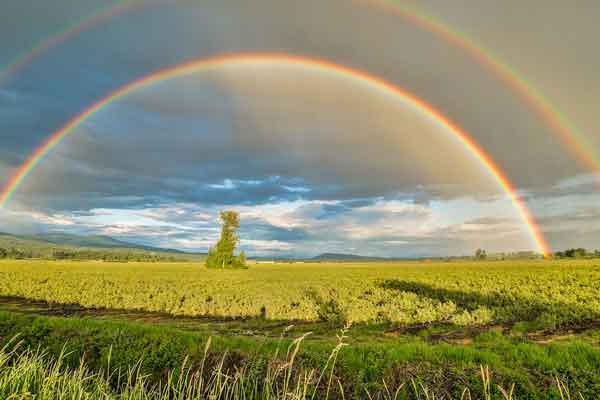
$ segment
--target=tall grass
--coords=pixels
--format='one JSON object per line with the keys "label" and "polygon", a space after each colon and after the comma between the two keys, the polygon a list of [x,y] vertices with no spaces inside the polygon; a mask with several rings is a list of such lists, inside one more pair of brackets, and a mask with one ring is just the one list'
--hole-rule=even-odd
{"label": "tall grass", "polygon": [[[68,354],[65,349],[55,358],[43,349],[21,349],[20,344],[12,340],[0,350],[0,399],[5,400],[197,400],[305,400],[337,398],[345,399],[344,384],[334,373],[338,354],[346,345],[348,326],[343,329],[326,363],[318,370],[301,369],[295,362],[303,341],[309,334],[304,334],[296,339],[285,349],[277,348],[264,373],[259,375],[250,372],[248,365],[231,370],[224,369],[226,353],[210,369],[207,364],[211,343],[207,342],[201,362],[195,365],[185,358],[179,370],[169,372],[165,378],[157,382],[141,372],[141,361],[129,367],[126,371],[111,370],[109,357],[106,368],[98,371],[89,370],[83,359],[77,368],[68,368],[64,361]],[[412,379],[393,388],[383,381],[379,393],[371,393],[365,389],[361,398],[372,400],[393,400],[406,399],[433,400],[452,399],[446,394],[439,394],[419,381]],[[514,385],[507,389],[493,384],[492,375],[488,367],[482,366],[480,372],[482,390],[473,395],[469,388],[465,388],[457,399],[464,400],[516,400]],[[580,394],[572,395],[566,383],[556,378],[556,394],[563,400],[584,400]]]}

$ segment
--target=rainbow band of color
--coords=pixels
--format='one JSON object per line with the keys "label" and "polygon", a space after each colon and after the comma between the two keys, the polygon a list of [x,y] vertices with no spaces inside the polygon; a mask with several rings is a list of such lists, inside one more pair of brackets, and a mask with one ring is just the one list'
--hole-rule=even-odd
{"label": "rainbow band of color", "polygon": [[108,105],[135,91],[159,82],[213,68],[230,65],[254,66],[268,64],[299,66],[325,72],[333,73],[344,78],[355,80],[376,89],[392,95],[418,110],[452,133],[460,142],[490,173],[506,193],[524,221],[531,236],[537,247],[538,251],[545,255],[549,253],[549,249],[530,212],[505,175],[486,152],[464,131],[434,108],[415,96],[379,78],[360,71],[321,60],[283,54],[248,54],[244,55],[229,55],[193,61],[153,73],[124,86],[93,104],[49,137],[16,172],[0,193],[0,207],[5,207],[8,202],[22,183],[35,169],[48,153],[85,121]]}
{"label": "rainbow band of color", "polygon": [[[585,168],[598,174],[598,183],[600,186],[600,155],[594,152],[594,147],[569,119],[558,111],[545,96],[515,70],[503,62],[491,52],[469,38],[464,34],[446,26],[443,22],[410,8],[391,3],[387,0],[360,0],[381,8],[404,19],[410,23],[441,38],[450,44],[462,50],[473,59],[522,96],[525,100],[544,120],[551,129],[558,134],[560,138],[577,156],[577,161]],[[41,42],[16,60],[0,75],[0,80],[10,76],[34,60],[37,56],[82,32],[108,19],[116,16],[138,5],[145,5],[157,2],[159,0],[123,0],[112,7],[99,12],[60,32]]]}
{"label": "rainbow band of color", "polygon": [[108,8],[99,11],[91,16],[85,18],[63,30],[38,43],[27,51],[23,52],[21,56],[18,57],[0,73],[0,82],[8,78],[29,64],[39,56],[49,50],[85,31],[94,27],[107,20],[117,16],[131,9],[137,5],[143,4],[141,0],[123,0]]}
{"label": "rainbow band of color", "polygon": [[578,163],[586,169],[598,174],[598,182],[600,186],[600,154],[596,154],[593,146],[586,137],[567,116],[559,112],[545,95],[516,70],[505,63],[496,55],[464,34],[447,26],[441,21],[412,9],[382,0],[367,0],[391,13],[417,26],[442,38],[451,45],[462,50],[521,96],[524,100],[545,122],[576,155]]}

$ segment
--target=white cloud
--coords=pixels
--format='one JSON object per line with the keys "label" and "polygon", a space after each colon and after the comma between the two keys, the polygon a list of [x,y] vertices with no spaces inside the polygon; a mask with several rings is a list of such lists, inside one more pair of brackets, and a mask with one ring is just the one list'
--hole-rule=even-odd
{"label": "white cloud", "polygon": [[33,220],[35,222],[42,224],[61,226],[72,226],[76,224],[76,222],[72,216],[65,214],[58,213],[48,214],[36,211],[15,211],[10,213],[13,217]]}
{"label": "white cloud", "polygon": [[240,241],[242,246],[251,250],[254,252],[262,253],[281,252],[288,252],[294,249],[291,243],[275,240],[246,240],[244,239]]}
{"label": "white cloud", "polygon": [[237,187],[233,182],[231,179],[225,179],[222,184],[208,184],[207,186],[211,188],[216,189],[231,190],[236,188]]}
{"label": "white cloud", "polygon": [[[80,212],[47,214],[40,212],[20,212],[21,223],[25,219],[32,221],[44,230],[63,230],[70,233],[103,234],[133,242],[198,252],[205,251],[217,242],[220,229],[219,212],[225,208],[240,212],[242,228],[241,246],[251,255],[287,254],[309,256],[324,252],[351,252],[370,255],[405,256],[416,255],[444,255],[471,252],[471,248],[484,247],[492,251],[499,251],[528,249],[528,234],[522,221],[516,217],[510,203],[498,203],[509,210],[501,212],[487,204],[477,208],[477,218],[471,218],[473,199],[463,202],[456,200],[442,208],[437,205],[415,204],[409,201],[378,199],[364,199],[359,202],[299,200],[258,205],[201,206],[189,203],[174,203],[136,209],[122,209],[100,208]],[[454,218],[441,218],[448,213]],[[571,224],[581,224],[577,220]]]}

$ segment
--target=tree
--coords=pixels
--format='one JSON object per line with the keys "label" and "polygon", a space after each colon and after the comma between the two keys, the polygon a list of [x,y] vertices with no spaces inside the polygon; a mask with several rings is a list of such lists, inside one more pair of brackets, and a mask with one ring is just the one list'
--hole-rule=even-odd
{"label": "tree", "polygon": [[559,251],[555,253],[555,257],[558,258],[563,258],[565,257],[564,252],[560,251]]}
{"label": "tree", "polygon": [[239,256],[235,256],[235,252],[236,248],[239,243],[239,238],[237,234],[240,224],[239,214],[234,211],[224,211],[219,214],[222,221],[221,237],[215,247],[210,248],[205,263],[208,268],[246,268],[246,263],[245,254],[243,251]]}
{"label": "tree", "polygon": [[487,258],[487,255],[486,250],[479,248],[478,248],[475,253],[475,258],[478,259],[482,260]]}
{"label": "tree", "polygon": [[246,256],[244,251],[241,251],[239,256],[237,258],[239,268],[240,267],[246,267]]}
{"label": "tree", "polygon": [[585,258],[587,255],[587,250],[583,248],[571,248],[573,249],[569,249],[564,252],[565,257],[572,258]]}

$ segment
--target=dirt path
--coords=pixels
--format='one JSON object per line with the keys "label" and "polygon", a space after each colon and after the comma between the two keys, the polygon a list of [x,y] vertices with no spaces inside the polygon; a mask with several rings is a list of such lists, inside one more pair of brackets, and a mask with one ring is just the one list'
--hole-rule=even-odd
{"label": "dirt path", "polygon": [[278,321],[255,318],[232,318],[204,316],[200,317],[178,316],[162,312],[152,312],[140,310],[126,310],[99,308],[88,308],[75,304],[64,304],[50,303],[43,300],[34,300],[17,297],[0,296],[0,310],[51,317],[78,318],[112,321],[120,321],[142,323],[156,325],[166,325],[179,329],[200,332],[209,332],[221,335],[238,336],[256,336],[279,337],[286,327],[293,324],[295,332],[318,331],[326,329],[331,332],[331,327],[325,327],[322,323],[303,321]]}
{"label": "dirt path", "polygon": [[[331,339],[339,328],[326,323],[305,321],[277,321],[254,318],[192,317],[171,315],[167,313],[132,310],[101,309],[89,308],[74,304],[59,304],[16,297],[0,296],[0,310],[44,316],[70,318],[84,318],[98,320],[129,322],[157,325],[163,325],[184,330],[227,336],[279,337],[286,327],[294,324],[294,332],[300,334],[311,331],[313,339]],[[478,335],[491,331],[496,331],[508,336],[520,336],[537,343],[544,344],[573,338],[594,330],[600,330],[600,321],[593,321],[585,324],[549,331],[538,331],[519,334],[514,333],[511,324],[459,328],[448,325],[427,325],[392,327],[377,326],[367,329],[362,327],[352,335],[356,341],[383,340],[395,341],[402,337],[417,336],[431,343],[446,343],[470,345]]]}

